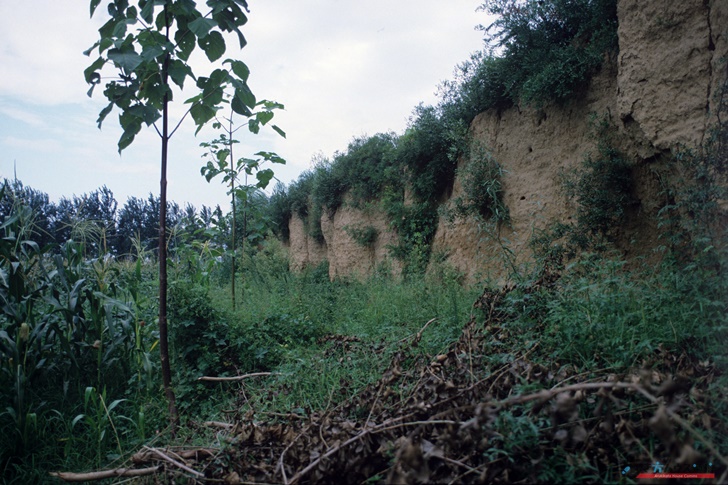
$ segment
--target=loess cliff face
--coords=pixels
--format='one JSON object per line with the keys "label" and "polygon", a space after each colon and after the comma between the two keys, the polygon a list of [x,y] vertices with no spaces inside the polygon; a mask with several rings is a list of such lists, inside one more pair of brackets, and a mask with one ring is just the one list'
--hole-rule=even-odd
{"label": "loess cliff face", "polygon": [[[628,221],[621,229],[617,245],[626,257],[649,256],[658,244],[655,215],[664,202],[659,195],[660,186],[654,171],[664,163],[671,150],[680,145],[695,147],[702,143],[711,125],[715,123],[715,95],[728,77],[728,1],[620,0],[618,4],[619,28],[619,54],[617,59],[608,59],[581,96],[563,105],[535,109],[514,107],[500,112],[493,110],[481,113],[470,127],[474,142],[484,147],[503,168],[504,202],[510,212],[510,223],[493,230],[483,231],[472,218],[460,218],[450,222],[440,218],[432,249],[434,254],[460,271],[471,281],[482,277],[501,282],[515,266],[527,265],[534,258],[528,243],[534,234],[555,221],[568,222],[574,218],[574,208],[564,196],[559,179],[560,173],[579,167],[587,154],[596,150],[591,119],[595,116],[607,117],[616,130],[617,148],[630,159],[636,203],[629,210]],[[359,210],[345,204],[331,217],[324,215],[321,219],[325,242],[321,245],[307,235],[302,221],[294,216],[290,222],[290,255],[293,268],[299,268],[329,260],[330,277],[357,274],[364,277],[384,262],[396,274],[402,269],[386,248],[396,243],[396,235],[391,231],[385,215],[375,209]],[[378,235],[373,245],[365,248],[351,237],[349,227],[375,227]],[[448,205],[463,192],[460,181],[456,179]]]}
{"label": "loess cliff face", "polygon": [[[324,243],[317,242],[309,233],[302,220],[294,215],[289,222],[290,237],[289,242],[289,255],[292,269],[300,270],[308,266],[316,266],[325,260],[329,262],[329,275],[332,279],[341,276],[352,276],[365,277],[370,275],[378,268],[386,268],[392,275],[400,275],[402,264],[390,255],[388,246],[396,244],[396,234],[390,229],[386,214],[373,208],[357,209],[346,203],[331,216],[324,214],[321,219],[321,227],[324,238]],[[352,231],[370,228],[375,231],[376,237],[370,245],[363,245],[352,236]]]}

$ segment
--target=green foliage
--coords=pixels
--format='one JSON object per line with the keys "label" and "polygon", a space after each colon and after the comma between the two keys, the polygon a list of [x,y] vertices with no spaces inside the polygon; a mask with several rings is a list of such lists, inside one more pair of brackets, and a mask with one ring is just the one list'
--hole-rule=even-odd
{"label": "green foliage", "polygon": [[356,243],[365,248],[373,248],[379,235],[378,230],[372,226],[358,227],[352,227],[348,226],[343,229],[352,237]]}
{"label": "green foliage", "polygon": [[[208,182],[218,175],[223,175],[223,183],[230,183],[228,193],[231,197],[232,215],[230,246],[231,268],[231,298],[234,309],[236,304],[236,257],[239,238],[238,234],[242,234],[241,246],[245,248],[245,242],[250,236],[247,225],[249,208],[263,189],[267,187],[274,174],[273,169],[261,167],[266,162],[285,164],[285,160],[273,152],[260,151],[255,154],[256,159],[240,158],[234,161],[233,150],[234,144],[240,142],[232,137],[238,128],[234,128],[233,111],[231,111],[230,118],[226,119],[227,129],[211,142],[205,142],[200,145],[210,150],[202,158],[209,158],[206,165],[202,167],[201,172]],[[283,105],[272,102],[265,101],[257,104],[263,105],[263,109],[257,112],[254,120],[256,128],[249,124],[251,131],[258,132],[257,124],[265,124],[273,118],[275,109],[282,109]],[[242,206],[242,231],[238,231],[238,200]],[[217,129],[222,129],[222,122],[218,120],[212,125]],[[253,184],[249,182],[249,176],[255,175],[257,182]],[[260,213],[256,221],[262,229],[263,225]],[[243,185],[239,184],[239,177],[243,177]],[[284,137],[283,132],[276,130]]]}
{"label": "green foliage", "polygon": [[395,230],[398,236],[398,244],[390,249],[393,256],[404,263],[404,273],[405,277],[414,276],[421,276],[426,271],[430,256],[431,244],[435,234],[438,216],[437,207],[435,203],[422,202],[405,205],[403,201],[388,203],[387,208],[391,227]]}
{"label": "green foliage", "polygon": [[302,220],[307,220],[310,210],[311,205],[310,201],[315,177],[315,172],[311,171],[305,171],[300,175],[298,179],[289,186],[287,194],[291,212],[295,213]]}
{"label": "green foliage", "polygon": [[324,208],[328,216],[332,217],[335,212],[343,203],[346,192],[349,188],[348,182],[344,168],[340,163],[332,162],[326,159],[320,159],[316,161],[313,171],[313,179],[309,211],[311,216],[317,220],[320,216]]}
{"label": "green foliage", "polygon": [[[609,139],[601,135],[599,139],[597,154],[586,156],[582,168],[563,178],[566,195],[577,203],[577,222],[581,229],[593,235],[608,236],[613,229],[618,227],[623,223],[629,208],[634,202],[632,169],[629,161],[609,143]],[[602,121],[602,129],[606,129],[606,121]]]}
{"label": "green foliage", "polygon": [[[428,327],[415,353],[429,355],[439,352],[457,336],[461,323],[467,318],[476,289],[462,287],[454,276],[444,270],[439,278],[414,278],[402,283],[383,277],[376,277],[366,282],[340,280],[329,281],[327,263],[315,268],[309,268],[298,274],[276,271],[258,276],[260,284],[251,285],[243,305],[248,311],[235,313],[233,327],[245,328],[241,335],[256,336],[255,342],[244,355],[259,356],[255,369],[281,372],[266,382],[248,381],[251,388],[249,405],[259,411],[294,412],[309,412],[339,403],[379,377],[403,339],[410,337],[432,318],[438,319]],[[256,264],[273,269],[279,267],[274,253],[255,258]],[[337,345],[337,338],[355,338],[347,351]],[[219,290],[211,296],[217,302],[224,303],[224,296]]]}
{"label": "green foliage", "polygon": [[[497,17],[491,25],[480,28],[486,33],[486,42],[491,48],[501,50],[500,62],[489,61],[491,69],[475,70],[474,76],[490,75],[493,79],[486,83],[486,97],[501,103],[504,96],[512,102],[540,106],[549,101],[563,102],[586,85],[592,74],[596,72],[603,62],[605,52],[617,52],[617,15],[616,0],[487,0],[479,9]],[[496,86],[494,97],[492,86]],[[470,81],[465,86],[474,84]]]}
{"label": "green foliage", "polygon": [[[59,436],[52,435],[55,424],[62,422],[72,436],[74,427],[69,416],[78,416],[77,406],[85,394],[87,408],[75,422],[90,419],[89,406],[95,406],[94,425],[79,434],[97,444],[86,451],[83,459],[97,465],[106,459],[106,451],[119,448],[119,437],[109,416],[124,395],[138,399],[148,399],[155,386],[156,369],[150,356],[157,337],[155,327],[145,325],[146,313],[144,299],[140,294],[142,273],[140,266],[131,274],[122,275],[122,270],[112,256],[86,260],[84,245],[70,240],[53,255],[50,247],[41,248],[31,239],[32,233],[23,228],[23,221],[28,220],[28,207],[17,204],[0,226],[3,236],[0,241],[0,408],[5,410],[0,416],[0,469],[9,470],[13,463],[19,466],[36,453],[45,453],[54,446]],[[101,389],[100,394],[93,391],[93,404],[86,388]],[[98,415],[104,406],[105,418]],[[112,432],[115,436],[114,442],[109,441]]]}
{"label": "green foliage", "polygon": [[[326,212],[330,217],[343,204],[345,195],[355,208],[379,198],[401,236],[395,255],[402,260],[412,259],[412,267],[425,268],[429,258],[429,246],[437,221],[429,207],[451,192],[459,158],[469,152],[468,128],[477,114],[492,108],[503,109],[517,102],[539,107],[548,102],[562,102],[582,89],[601,65],[606,55],[617,51],[616,0],[494,0],[483,3],[481,10],[496,16],[495,22],[484,29],[489,52],[477,52],[459,67],[453,80],[444,82],[439,89],[440,102],[435,106],[416,106],[405,133],[400,136],[384,134],[354,139],[344,152],[335,154],[332,160],[320,160],[312,171],[306,172],[284,192],[277,192],[274,208],[278,235],[288,238],[287,218],[295,213],[306,222],[307,233],[323,244],[320,217]],[[502,191],[497,163],[483,160],[462,169],[467,194],[457,202],[455,212],[480,214],[483,218],[506,222],[508,215],[500,199]],[[603,173],[615,176],[620,184],[618,153],[600,149],[599,156],[588,162],[586,169],[597,177]],[[581,215],[598,232],[622,217],[617,213],[594,211]],[[402,202],[405,184],[420,207],[405,212]],[[606,200],[606,193],[595,194],[596,201],[576,192],[586,206],[595,207]]]}
{"label": "green foliage", "polygon": [[694,254],[711,255],[710,266],[721,267],[724,262],[720,259],[726,246],[726,221],[728,217],[724,204],[728,197],[728,124],[723,120],[728,107],[728,80],[716,93],[718,123],[710,130],[703,146],[696,149],[678,147],[667,170],[654,171],[662,186],[662,194],[666,202],[659,212],[663,240],[667,242],[669,251],[672,256],[684,260],[691,260]]}
{"label": "green foliage", "polygon": [[698,359],[719,358],[721,344],[728,330],[723,294],[726,282],[712,269],[684,268],[670,264],[657,267],[652,266],[626,271],[625,262],[591,253],[573,263],[568,274],[562,277],[557,289],[529,293],[515,292],[509,295],[505,309],[514,319],[513,326],[525,341],[535,338],[541,343],[540,352],[549,359],[591,369],[612,366],[619,368],[637,367],[659,349],[674,356],[685,352]]}
{"label": "green foliage", "polygon": [[[227,49],[221,32],[236,32],[241,49],[247,44],[239,28],[247,22],[247,2],[236,0],[216,0],[207,4],[212,8],[205,16],[191,3],[181,2],[169,5],[151,1],[139,0],[136,8],[127,1],[115,0],[108,8],[109,19],[99,30],[99,40],[84,53],[88,56],[97,49],[98,57],[84,72],[86,80],[91,86],[89,96],[101,81],[101,72],[106,63],[118,70],[118,78],[106,83],[104,95],[110,102],[101,112],[98,119],[99,127],[115,106],[122,110],[119,120],[123,133],[118,143],[119,151],[129,146],[144,125],[149,126],[162,117],[163,105],[174,98],[169,79],[181,89],[188,78],[195,80],[199,93],[186,101],[190,106],[188,111],[199,129],[214,117],[226,89],[232,89],[231,107],[234,112],[249,119],[249,130],[255,134],[269,119],[266,114],[251,112],[258,105],[248,85],[249,68],[240,60],[228,59],[222,63],[230,67],[214,69],[208,76],[195,75],[188,60],[198,45],[211,63],[219,60]],[[91,16],[95,13],[99,1],[93,0],[91,4]],[[127,31],[133,26],[139,26],[135,33]]]}
{"label": "green foliage", "polygon": [[597,145],[597,153],[588,153],[584,159],[581,167],[570,172],[561,174],[561,182],[565,196],[576,204],[576,224],[556,223],[534,237],[531,243],[536,254],[543,257],[550,254],[554,258],[559,259],[563,256],[573,258],[579,251],[588,250],[604,251],[613,243],[620,227],[622,227],[629,211],[636,203],[632,170],[632,165],[621,152],[614,147],[614,142],[612,128],[607,117],[599,119],[594,117],[592,121]]}
{"label": "green foliage", "polygon": [[[396,143],[396,137],[391,133],[385,134],[381,133],[370,137],[355,138],[348,146],[345,152],[335,154],[333,162],[334,169],[346,190],[350,195],[352,204],[357,207],[363,203],[372,201],[382,193],[385,188],[401,189],[401,179],[398,166],[393,159]],[[326,196],[320,198],[324,206],[330,209],[335,209],[336,207],[325,202]]]}
{"label": "green foliage", "polygon": [[210,357],[202,353],[213,354],[218,348],[218,341],[220,336],[216,334],[216,327],[220,317],[212,306],[208,296],[208,288],[183,280],[179,280],[170,286],[169,300],[170,316],[176,323],[172,330],[173,341],[181,358],[189,365],[196,365],[199,361]]}
{"label": "green foliage", "polygon": [[470,147],[469,155],[462,168],[458,172],[464,195],[456,197],[453,201],[454,206],[449,216],[475,216],[480,218],[484,221],[505,222],[509,220],[508,210],[503,201],[503,191],[502,182],[503,170],[496,160],[481,145]]}
{"label": "green foliage", "polygon": [[286,189],[285,185],[278,181],[269,199],[266,214],[271,219],[273,233],[284,242],[288,242],[290,237],[289,221],[293,215],[292,205],[289,199],[289,193]]}
{"label": "green foliage", "polygon": [[512,105],[512,99],[508,97],[504,79],[503,67],[507,61],[501,57],[495,57],[482,51],[472,53],[469,59],[457,66],[454,75],[454,79],[445,81],[438,87],[438,93],[441,100],[440,108],[445,116],[450,119],[459,119],[468,124],[480,113],[489,109],[503,109]]}
{"label": "green foliage", "polygon": [[419,105],[415,110],[407,130],[398,142],[395,157],[406,169],[409,185],[415,198],[421,202],[437,200],[451,189],[454,180],[457,157],[464,147],[467,126],[460,120],[450,120],[442,117],[435,107]]}

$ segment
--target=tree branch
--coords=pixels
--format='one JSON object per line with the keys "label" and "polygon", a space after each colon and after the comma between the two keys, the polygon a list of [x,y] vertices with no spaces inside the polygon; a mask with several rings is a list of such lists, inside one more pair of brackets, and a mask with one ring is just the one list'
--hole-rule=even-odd
{"label": "tree branch", "polygon": [[240,376],[226,377],[219,377],[203,376],[196,379],[199,381],[219,382],[236,381],[240,381],[252,377],[272,375],[278,375],[277,373],[267,372],[261,372],[257,373],[246,374]]}
{"label": "tree branch", "polygon": [[121,477],[137,477],[154,474],[161,470],[163,466],[159,465],[158,466],[140,469],[121,468],[109,470],[104,470],[85,473],[59,472],[51,472],[50,475],[61,479],[67,482],[76,482],[93,481]]}

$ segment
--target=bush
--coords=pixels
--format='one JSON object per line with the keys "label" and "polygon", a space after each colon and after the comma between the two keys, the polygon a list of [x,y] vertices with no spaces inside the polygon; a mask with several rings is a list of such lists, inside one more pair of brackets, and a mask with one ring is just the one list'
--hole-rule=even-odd
{"label": "bush", "polygon": [[312,207],[318,207],[321,214],[320,209],[325,208],[330,218],[343,203],[344,196],[349,187],[346,175],[340,165],[336,163],[325,160],[315,166],[312,189]]}
{"label": "bush", "polygon": [[501,59],[493,76],[497,85],[505,88],[505,95],[514,103],[522,102],[528,105],[540,106],[549,101],[562,102],[586,85],[591,77],[602,64],[605,52],[614,52],[618,49],[616,0],[488,0],[479,9],[498,18],[488,27],[479,27],[486,33],[486,42],[491,49],[502,49]]}
{"label": "bush", "polygon": [[[728,125],[720,119],[728,108],[728,81],[716,92],[718,124],[711,129],[703,146],[696,149],[681,147],[675,151],[672,162],[666,171],[656,173],[663,187],[662,194],[667,202],[660,212],[660,225],[663,239],[668,241],[673,254],[679,252],[688,257],[694,254],[708,254],[715,253],[714,248],[726,250],[726,243],[728,214],[725,203],[728,199]],[[715,264],[720,265],[722,261],[718,260]]]}
{"label": "bush", "polygon": [[273,233],[283,241],[288,242],[290,237],[289,224],[290,219],[293,213],[290,199],[285,187],[280,181],[276,185],[268,202],[268,216],[271,222]]}
{"label": "bush", "polygon": [[407,170],[409,184],[416,199],[420,201],[428,201],[437,200],[451,188],[454,180],[457,157],[462,146],[455,143],[465,131],[455,123],[449,124],[441,115],[435,107],[419,105],[415,110],[409,126],[397,145],[396,157],[404,166]]}
{"label": "bush", "polygon": [[564,188],[566,195],[577,203],[577,221],[580,231],[587,234],[609,237],[612,230],[620,226],[624,221],[628,208],[634,203],[632,170],[630,162],[613,146],[610,136],[610,127],[607,117],[597,121],[596,126],[598,145],[596,154],[587,154],[581,168],[563,177]]}
{"label": "bush", "polygon": [[503,191],[502,182],[503,170],[496,160],[481,146],[475,146],[471,148],[467,162],[457,171],[463,188],[463,195],[455,198],[452,210],[445,214],[450,218],[457,216],[476,216],[485,221],[505,222],[509,219],[508,210],[503,201]]}
{"label": "bush", "polygon": [[371,201],[378,197],[386,187],[401,188],[401,180],[399,166],[393,159],[393,155],[397,138],[393,133],[384,134],[380,133],[371,137],[364,137],[356,138],[349,144],[346,152],[335,157],[334,162],[342,174],[354,205],[358,207],[361,203]]}
{"label": "bush", "polygon": [[614,241],[618,230],[624,222],[628,211],[637,201],[633,193],[634,185],[631,163],[613,145],[611,126],[607,117],[600,119],[594,118],[592,122],[597,145],[596,153],[587,153],[580,167],[570,172],[561,174],[562,188],[565,196],[576,204],[576,225],[559,222],[550,225],[547,229],[535,234],[530,243],[535,255],[553,262],[560,262],[563,258],[571,259],[584,250],[603,252],[609,249]]}
{"label": "bush", "polygon": [[404,263],[404,276],[413,276],[425,274],[429,260],[432,241],[436,232],[438,215],[436,202],[421,202],[405,206],[403,202],[392,204],[388,207],[391,227],[396,230],[398,237],[398,245],[389,247],[393,256]]}
{"label": "bush", "polygon": [[379,234],[378,230],[372,226],[358,227],[351,227],[347,226],[344,229],[354,240],[359,245],[366,248],[373,248]]}
{"label": "bush", "polygon": [[507,96],[507,89],[503,75],[504,59],[491,56],[481,50],[471,55],[470,59],[459,65],[455,72],[455,79],[443,82],[438,88],[438,94],[440,98],[440,108],[444,116],[450,119],[460,119],[469,125],[478,114],[489,109],[503,109],[513,105],[513,100]]}
{"label": "bush", "polygon": [[315,176],[313,171],[304,171],[295,182],[291,183],[288,189],[288,199],[290,206],[290,211],[306,222],[309,213],[311,202],[310,202]]}
{"label": "bush", "polygon": [[221,316],[211,304],[208,294],[208,288],[200,285],[194,285],[187,281],[179,281],[169,287],[169,319],[175,323],[170,328],[174,344],[178,354],[186,365],[204,372],[207,368],[214,367],[219,363],[223,349],[227,347],[227,333],[220,322]]}

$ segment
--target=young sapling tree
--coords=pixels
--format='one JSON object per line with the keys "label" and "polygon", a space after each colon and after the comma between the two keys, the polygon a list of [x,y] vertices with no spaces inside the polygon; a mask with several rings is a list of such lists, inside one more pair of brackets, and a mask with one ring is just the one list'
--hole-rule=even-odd
{"label": "young sapling tree", "polygon": [[[160,350],[163,384],[169,404],[170,419],[175,429],[179,419],[172,387],[168,347],[167,310],[167,261],[166,240],[168,143],[189,113],[199,130],[214,118],[223,101],[225,90],[232,90],[231,109],[240,116],[251,117],[257,102],[247,83],[250,70],[241,60],[227,59],[219,63],[226,51],[225,33],[236,33],[241,50],[247,43],[240,29],[247,21],[248,5],[246,0],[206,0],[204,10],[194,0],[112,0],[107,3],[108,20],[99,30],[99,39],[84,54],[97,52],[98,56],[84,72],[91,96],[94,88],[102,82],[102,71],[108,64],[116,74],[107,80],[103,93],[109,102],[100,112],[97,122],[99,127],[115,106],[120,110],[119,122],[123,132],[118,142],[119,153],[131,144],[144,125],[153,126],[161,140],[161,160],[159,228],[159,316]],[[196,94],[184,102],[189,107],[170,131],[169,105],[176,99],[173,85],[182,90],[189,78],[195,83]],[[196,74],[190,61],[191,55],[198,46],[213,66],[207,77]],[[102,0],[90,0],[90,15],[94,15]]]}
{"label": "young sapling tree", "polygon": [[[261,125],[265,125],[273,118],[273,109],[282,109],[283,105],[275,102],[264,100],[257,104],[258,111],[249,118],[247,125],[242,125],[235,127],[233,119],[234,112],[230,112],[230,117],[222,120],[218,119],[213,124],[213,128],[225,130],[217,138],[210,142],[202,142],[201,146],[210,150],[202,156],[208,159],[206,165],[201,168],[201,173],[209,183],[217,175],[223,174],[223,183],[229,184],[228,194],[231,196],[232,214],[231,247],[231,259],[232,267],[231,290],[232,308],[236,310],[236,293],[235,286],[236,264],[236,237],[237,219],[236,200],[241,199],[243,203],[243,236],[241,249],[244,250],[244,244],[247,231],[247,209],[248,199],[255,190],[266,188],[275,174],[271,168],[262,168],[261,165],[266,162],[285,164],[285,160],[273,152],[260,151],[255,154],[256,158],[240,158],[234,163],[233,146],[240,142],[232,137],[242,126],[247,126],[251,132],[258,133]],[[248,176],[255,174],[257,180],[255,184],[248,184]],[[241,174],[245,178],[242,186],[235,184]],[[277,127],[272,128],[279,134],[285,138],[285,133]]]}

